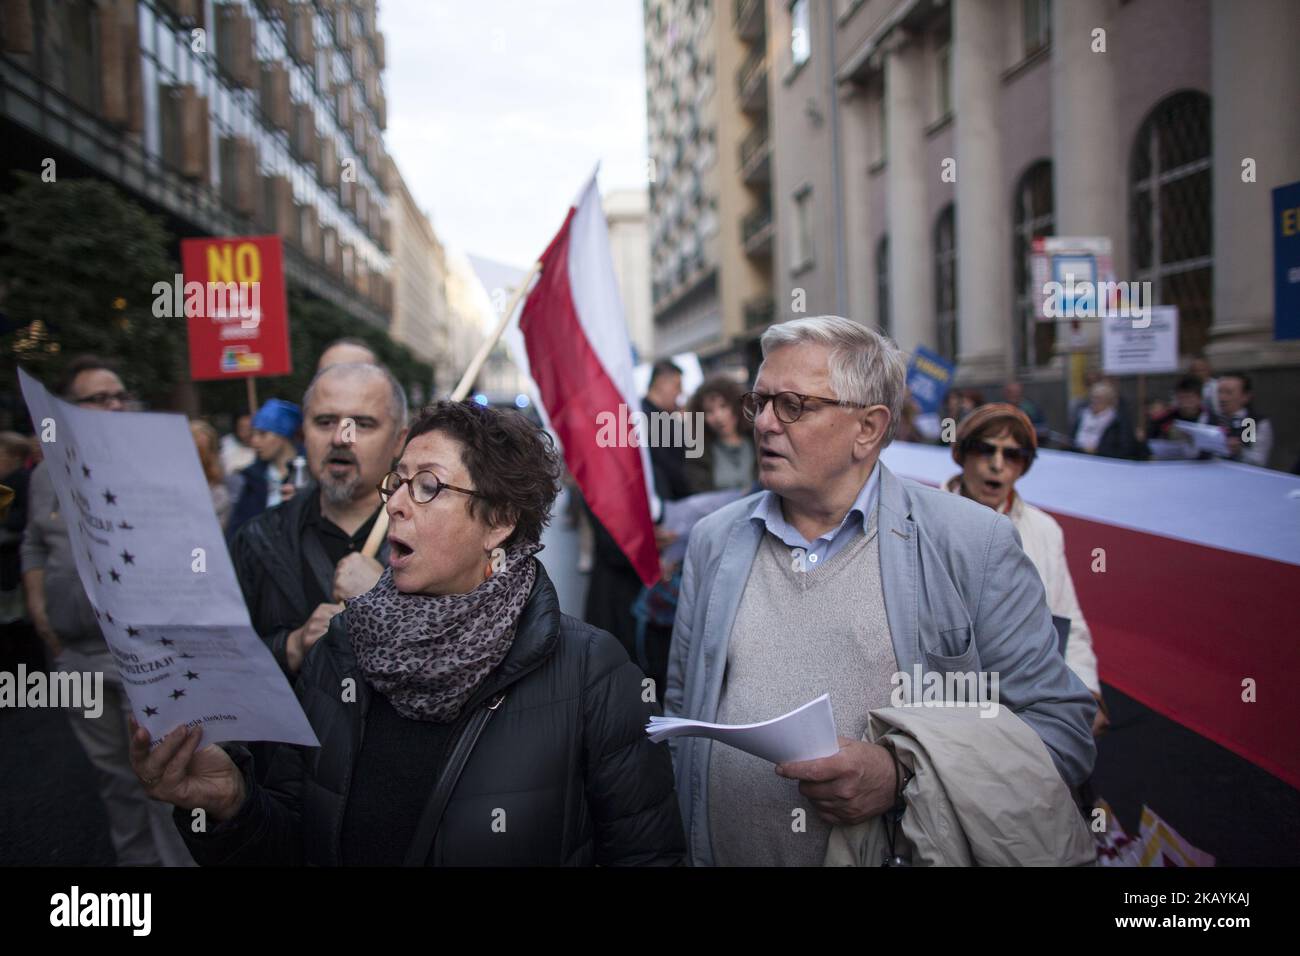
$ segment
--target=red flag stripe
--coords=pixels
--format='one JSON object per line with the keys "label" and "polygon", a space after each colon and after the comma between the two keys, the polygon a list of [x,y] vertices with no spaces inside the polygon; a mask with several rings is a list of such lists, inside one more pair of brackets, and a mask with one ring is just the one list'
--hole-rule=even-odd
{"label": "red flag stripe", "polygon": [[[1242,756],[1300,789],[1300,748],[1295,745],[1295,729],[1300,726],[1300,651],[1293,624],[1282,610],[1285,595],[1300,594],[1300,566],[1232,552],[1056,513],[1065,534],[1067,562],[1093,638],[1102,680],[1192,730]],[[1243,700],[1245,679],[1254,680],[1254,701]],[[1105,572],[1093,570],[1100,566],[1096,548],[1104,552]]]}
{"label": "red flag stripe", "polygon": [[616,417],[624,399],[585,335],[576,310],[569,277],[570,229],[576,210],[571,208],[561,229],[543,255],[541,275],[525,302],[519,323],[528,353],[531,375],[537,385],[552,426],[563,446],[566,462],[593,513],[627,555],[644,584],[650,585],[659,577],[659,563],[640,448],[634,446],[601,448],[596,444],[598,415],[607,411]]}

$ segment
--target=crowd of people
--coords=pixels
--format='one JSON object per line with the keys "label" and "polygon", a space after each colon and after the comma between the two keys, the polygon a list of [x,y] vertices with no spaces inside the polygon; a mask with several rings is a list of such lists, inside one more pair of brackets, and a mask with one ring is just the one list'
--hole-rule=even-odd
{"label": "crowd of people", "polygon": [[[1039,405],[1026,397],[1023,383],[1013,380],[1003,384],[1001,401],[1019,409],[1029,418],[1041,447],[1127,460],[1219,458],[1268,468],[1274,445],[1273,422],[1255,405],[1252,378],[1247,373],[1234,371],[1215,375],[1205,357],[1196,357],[1176,383],[1171,394],[1155,397],[1136,413],[1122,395],[1117,382],[1092,369],[1084,375],[1085,392],[1068,404],[1064,430],[1054,430]],[[914,402],[905,402],[899,440],[950,444],[952,438],[939,427],[946,421],[958,423],[987,402],[981,389],[952,388],[945,392],[938,415],[926,424]],[[1203,431],[1194,426],[1209,426],[1223,436],[1221,441]],[[1300,475],[1300,458],[1291,471]]]}
{"label": "crowd of people", "polygon": [[[257,743],[206,746],[200,730],[176,729],[154,748],[135,720],[73,561],[52,483],[26,438],[0,433],[0,470],[15,495],[4,525],[5,622],[26,616],[54,668],[103,671],[114,695],[98,720],[69,711],[74,734],[95,768],[119,864],[572,864],[819,865],[825,862],[1086,862],[1095,851],[1079,810],[1107,717],[1088,625],[1070,576],[1060,524],[1016,494],[1016,483],[1057,436],[1017,382],[995,404],[956,388],[943,399],[956,474],[939,490],[900,480],[879,459],[892,440],[917,440],[903,354],[887,339],[850,320],[825,315],[773,325],[762,337],[763,362],[751,386],[725,374],[706,379],[684,403],[682,370],[667,360],[654,364],[642,412],[698,415],[705,427],[701,455],[664,443],[649,449],[656,493],[663,505],[725,491],[727,502],[685,531],[669,531],[658,513],[661,580],[646,586],[609,532],[582,506],[592,541],[584,621],[566,615],[537,553],[566,472],[550,435],[516,412],[443,400],[412,414],[402,387],[364,344],[346,339],[328,348],[300,402],[272,398],[222,436],[205,420],[190,423],[196,451],[254,628],[297,693],[322,748]],[[1226,456],[1248,461],[1272,435],[1257,418],[1252,443],[1241,440],[1253,399],[1246,375],[1181,378],[1170,403],[1155,403],[1139,432],[1112,383],[1098,377],[1071,416],[1069,446],[1085,453],[1138,459],[1149,439],[1176,441],[1180,423],[1224,426]],[[841,749],[822,759],[776,765],[700,737],[653,745],[643,729],[659,711],[729,725],[767,720],[829,692]],[[946,724],[958,711],[890,710],[898,673],[997,674],[1002,717]],[[131,399],[111,362],[85,355],[70,362],[58,394],[83,408],[119,412]],[[942,794],[977,775],[983,818]],[[1013,842],[979,822],[991,817],[1018,831]],[[202,808],[214,825],[195,833],[188,812]]]}

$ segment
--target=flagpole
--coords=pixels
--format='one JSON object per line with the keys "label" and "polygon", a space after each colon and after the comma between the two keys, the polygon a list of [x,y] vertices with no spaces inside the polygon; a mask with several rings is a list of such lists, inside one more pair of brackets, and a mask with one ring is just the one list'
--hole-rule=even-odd
{"label": "flagpole", "polygon": [[482,345],[466,370],[456,388],[451,394],[451,401],[464,401],[474,381],[493,348],[502,336],[522,297],[526,295],[533,278],[541,271],[541,261],[535,262],[518,286],[507,306],[504,310],[493,333]]}
{"label": "flagpole", "polygon": [[[463,375],[461,380],[451,395],[452,401],[463,401],[491,351],[503,334],[520,301],[526,293],[535,276],[540,273],[541,264],[538,260],[532,267],[515,290],[492,335],[480,348]],[[387,509],[381,507],[371,531],[361,552],[365,556],[374,558],[386,535],[388,524]]]}

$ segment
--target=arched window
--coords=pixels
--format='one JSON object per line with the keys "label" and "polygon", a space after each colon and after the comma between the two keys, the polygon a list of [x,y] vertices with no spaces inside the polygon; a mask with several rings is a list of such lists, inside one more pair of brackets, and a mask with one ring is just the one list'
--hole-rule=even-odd
{"label": "arched window", "polygon": [[881,334],[891,337],[891,312],[889,262],[889,239],[887,234],[878,241],[875,257],[878,329]]}
{"label": "arched window", "polygon": [[1154,303],[1179,307],[1181,353],[1194,355],[1205,346],[1212,320],[1213,288],[1212,165],[1211,100],[1205,93],[1185,91],[1168,96],[1153,109],[1137,134],[1130,159],[1130,221],[1131,279],[1150,283]]}
{"label": "arched window", "polygon": [[1021,176],[1015,191],[1013,234],[1014,291],[1017,320],[1015,331],[1016,364],[1022,367],[1042,366],[1050,363],[1056,340],[1056,323],[1035,321],[1031,281],[1030,258],[1033,238],[1054,235],[1054,214],[1052,165],[1049,160],[1041,160],[1032,164]]}
{"label": "arched window", "polygon": [[950,361],[955,362],[957,357],[957,252],[955,230],[955,204],[949,203],[937,217],[933,232],[934,273],[936,284],[935,300],[936,306],[936,351]]}

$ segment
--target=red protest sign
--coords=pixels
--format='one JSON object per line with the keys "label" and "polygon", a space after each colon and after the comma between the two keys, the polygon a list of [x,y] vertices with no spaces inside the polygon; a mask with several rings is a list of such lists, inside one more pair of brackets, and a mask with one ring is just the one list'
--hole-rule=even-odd
{"label": "red protest sign", "polygon": [[288,333],[288,322],[281,239],[277,236],[186,239],[181,244],[183,280],[164,293],[172,298],[173,316],[182,314],[187,318],[191,375],[194,380],[224,379],[282,375],[291,373]]}

